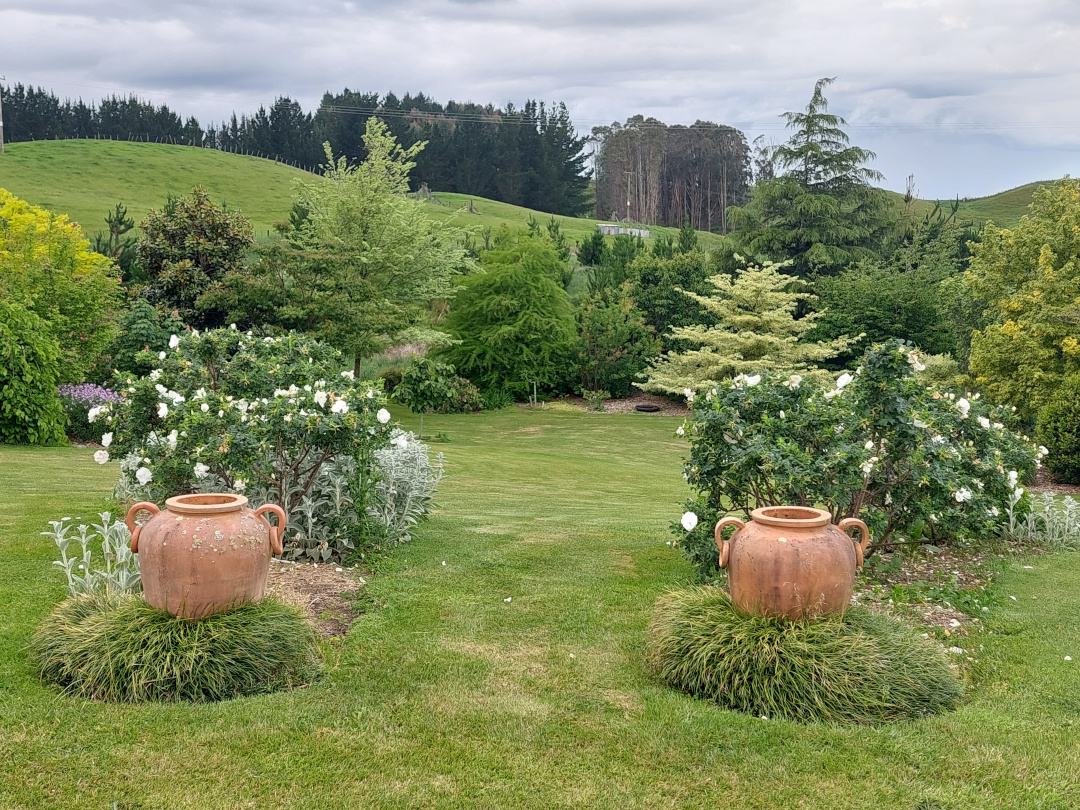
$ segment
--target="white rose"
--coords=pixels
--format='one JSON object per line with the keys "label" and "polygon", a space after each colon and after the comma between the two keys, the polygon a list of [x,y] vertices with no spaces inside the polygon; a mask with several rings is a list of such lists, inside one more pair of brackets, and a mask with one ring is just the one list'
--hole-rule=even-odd
{"label": "white rose", "polygon": [[317,404],[321,407],[325,407],[328,395],[326,391],[320,390],[315,393],[313,398]]}
{"label": "white rose", "polygon": [[194,473],[197,479],[201,479],[205,477],[209,471],[209,466],[200,462],[194,465]]}
{"label": "white rose", "polygon": [[140,484],[145,486],[147,484],[152,480],[152,474],[151,470],[144,466],[140,466],[137,470],[135,475],[137,480]]}
{"label": "white rose", "polygon": [[970,409],[970,402],[966,398],[962,398],[956,401],[956,406],[962,417],[962,418],[966,418]]}
{"label": "white rose", "polygon": [[233,486],[234,491],[239,492],[243,492],[246,487],[246,482],[242,479],[235,479]]}
{"label": "white rose", "polygon": [[747,387],[751,387],[755,386],[759,384],[761,380],[761,375],[760,374],[756,375],[745,377],[745,382]]}
{"label": "white rose", "polygon": [[100,464],[105,464],[109,459],[109,453],[105,450],[98,450],[92,455],[95,461]]}
{"label": "white rose", "polygon": [[698,518],[695,513],[688,511],[683,514],[681,520],[681,524],[686,531],[689,532],[693,530],[698,524]]}
{"label": "white rose", "polygon": [[167,442],[170,449],[175,450],[177,445],[178,439],[178,431],[174,429],[170,433],[167,438]]}
{"label": "white rose", "polygon": [[101,438],[101,443],[103,447],[108,448],[111,444],[113,440],[113,432],[109,432],[103,434]]}
{"label": "white rose", "polygon": [[845,372],[838,378],[836,383],[837,389],[842,389],[852,382],[854,378],[850,373]]}
{"label": "white rose", "polygon": [[684,427],[680,425],[677,429],[676,431],[676,435],[681,436],[683,436],[685,432]]}
{"label": "white rose", "polygon": [[869,440],[864,444],[864,449],[868,450],[872,450],[875,446],[873,440]]}
{"label": "white rose", "polygon": [[381,424],[387,424],[391,419],[391,414],[387,409],[383,408],[378,411],[376,415],[377,421]]}
{"label": "white rose", "polygon": [[157,414],[160,418],[165,418],[168,414],[168,407],[164,402],[159,402]]}
{"label": "white rose", "polygon": [[166,352],[161,350],[158,354],[159,360],[164,360],[166,357]]}
{"label": "white rose", "polygon": [[174,334],[170,336],[169,347],[171,349],[175,349],[179,346],[180,338]]}
{"label": "white rose", "polygon": [[340,414],[344,414],[348,412],[348,403],[343,399],[337,399],[331,407],[331,413]]}

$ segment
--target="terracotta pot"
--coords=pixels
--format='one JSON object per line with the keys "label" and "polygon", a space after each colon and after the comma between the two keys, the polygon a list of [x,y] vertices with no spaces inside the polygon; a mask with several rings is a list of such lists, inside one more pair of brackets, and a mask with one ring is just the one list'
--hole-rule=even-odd
{"label": "terracotta pot", "polygon": [[[792,506],[775,506],[755,509],[749,522],[727,516],[717,523],[714,534],[720,553],[720,567],[728,569],[730,594],[736,607],[746,613],[765,616],[785,616],[791,619],[811,618],[824,614],[842,614],[850,604],[856,570],[862,566],[864,553],[871,537],[866,524],[855,518],[843,519],[834,527],[829,513],[820,509]],[[855,543],[844,531],[857,526],[862,539]],[[736,526],[737,530],[727,542],[720,534],[726,526]]]}
{"label": "terracotta pot", "polygon": [[[280,506],[268,504],[251,511],[246,497],[232,494],[189,494],[167,499],[164,512],[151,502],[136,503],[127,513],[126,523],[132,534],[131,551],[138,553],[144,594],[147,603],[182,618],[196,619],[222,612],[240,605],[260,601],[264,595],[271,553],[280,554],[283,550],[281,535],[288,519]],[[149,511],[153,517],[142,526],[135,526],[134,517],[142,510]],[[268,511],[278,516],[278,526],[271,526],[263,515]]]}

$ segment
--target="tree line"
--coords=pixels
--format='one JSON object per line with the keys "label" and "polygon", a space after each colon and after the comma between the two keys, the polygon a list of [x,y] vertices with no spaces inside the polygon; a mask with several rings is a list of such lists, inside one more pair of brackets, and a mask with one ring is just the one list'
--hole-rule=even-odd
{"label": "tree line", "polygon": [[3,88],[6,139],[10,142],[53,139],[88,138],[166,142],[257,155],[314,170],[324,161],[323,143],[329,142],[334,152],[358,163],[367,157],[362,138],[368,117],[377,116],[405,149],[424,141],[428,142],[411,177],[412,191],[427,186],[442,191],[471,194],[551,213],[577,216],[591,209],[585,137],[577,135],[565,105],[528,101],[520,108],[509,102],[505,107],[453,102],[443,104],[423,94],[401,96],[351,91],[327,92],[314,112],[305,111],[298,102],[285,96],[249,115],[231,115],[227,121],[202,127],[195,117],[184,118],[165,105],[156,106],[135,97],[110,96],[97,103],[63,100],[43,89],[18,84]]}

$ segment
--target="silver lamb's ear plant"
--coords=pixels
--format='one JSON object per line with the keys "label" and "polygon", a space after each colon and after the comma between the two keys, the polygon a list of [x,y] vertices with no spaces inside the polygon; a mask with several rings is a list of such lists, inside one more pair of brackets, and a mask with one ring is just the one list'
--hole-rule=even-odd
{"label": "silver lamb's ear plant", "polygon": [[[52,538],[60,551],[61,559],[52,563],[62,569],[66,575],[68,589],[71,595],[95,592],[117,593],[141,591],[141,580],[137,556],[130,551],[130,533],[123,522],[113,521],[109,512],[98,513],[101,523],[75,526],[66,522],[69,518],[58,521],[50,521],[51,530],[40,534]],[[95,539],[100,539],[104,568],[93,569],[93,549]],[[68,555],[72,539],[78,539],[82,558]],[[77,538],[69,537],[68,532],[74,528],[78,533]]]}
{"label": "silver lamb's ear plant", "polygon": [[1059,502],[1055,496],[1047,494],[1033,496],[1030,511],[1022,516],[1015,514],[1015,508],[1023,493],[1018,489],[1010,498],[1010,506],[1007,511],[1007,531],[1010,539],[1025,544],[1054,548],[1080,549],[1080,504],[1070,495]]}

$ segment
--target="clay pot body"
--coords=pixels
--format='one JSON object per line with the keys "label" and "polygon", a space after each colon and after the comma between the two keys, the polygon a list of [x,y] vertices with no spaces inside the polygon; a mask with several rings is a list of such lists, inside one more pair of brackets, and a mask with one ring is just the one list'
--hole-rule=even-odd
{"label": "clay pot body", "polygon": [[[720,552],[720,565],[728,569],[730,595],[735,606],[743,612],[755,615],[805,619],[827,614],[842,614],[850,604],[856,570],[862,566],[863,555],[870,538],[866,524],[851,517],[834,526],[827,511],[805,507],[776,506],[756,509],[747,523],[733,517],[726,517],[717,523],[715,535]],[[844,531],[851,526],[859,528],[862,540],[856,543]],[[731,524],[738,528],[728,541],[722,540],[721,530]]]}
{"label": "clay pot body", "polygon": [[[286,523],[285,513],[278,505],[265,505],[256,510],[247,509],[247,497],[231,494],[193,494],[168,498],[165,511],[147,502],[135,504],[128,512],[126,522],[132,533],[131,550],[138,553],[144,594],[147,603],[181,618],[196,619],[219,613],[240,605],[260,601],[264,596],[271,553],[282,553],[281,533]],[[150,511],[154,516],[141,527],[134,524],[135,515],[142,510]],[[264,516],[265,511],[278,515],[278,526],[271,526]]]}

